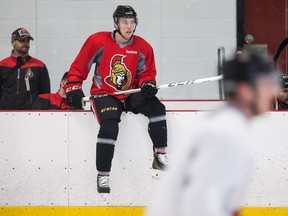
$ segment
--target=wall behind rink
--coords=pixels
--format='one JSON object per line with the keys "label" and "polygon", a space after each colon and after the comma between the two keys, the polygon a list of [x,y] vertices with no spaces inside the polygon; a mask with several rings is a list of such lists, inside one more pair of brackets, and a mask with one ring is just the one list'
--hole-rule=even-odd
{"label": "wall behind rink", "polygon": [[[0,128],[1,133],[0,144],[0,206],[133,206],[149,206],[153,191],[162,180],[153,179],[151,167],[152,159],[152,145],[146,129],[148,121],[144,116],[127,113],[123,113],[111,175],[111,184],[112,192],[105,201],[97,193],[95,161],[95,148],[96,138],[99,127],[92,113],[88,111],[81,112],[0,112],[1,123]],[[255,153],[256,164],[253,175],[249,181],[249,187],[242,206],[287,207],[288,199],[287,191],[288,185],[287,165],[288,161],[288,148],[286,140],[286,130],[285,126],[288,121],[288,115],[284,112],[273,112],[265,114],[265,118],[260,118],[254,121],[252,129],[256,134]],[[206,112],[171,111],[167,113],[170,151],[177,147],[177,143],[186,142],[194,127],[205,122],[201,120]]]}
{"label": "wall behind rink", "polygon": [[[109,1],[97,0],[1,0],[0,15],[0,59],[7,57],[10,53],[12,48],[10,41],[11,33],[19,27],[26,27],[35,39],[31,44],[30,55],[43,60],[46,64],[50,74],[52,91],[57,91],[62,74],[68,70],[87,37],[94,32],[103,31],[110,31],[114,29],[112,15],[118,4],[131,4],[138,13],[139,21],[136,33],[146,39],[153,46],[155,55],[158,74],[157,80],[159,84],[209,77],[217,75],[217,48],[224,45],[227,54],[233,52],[236,46],[236,0],[207,0],[203,1],[195,0],[117,0]],[[189,88],[182,88],[177,90],[168,90],[159,92],[159,96],[164,99],[208,99],[218,99],[218,86],[216,82]],[[87,96],[91,85],[92,71],[84,84],[84,91]]]}

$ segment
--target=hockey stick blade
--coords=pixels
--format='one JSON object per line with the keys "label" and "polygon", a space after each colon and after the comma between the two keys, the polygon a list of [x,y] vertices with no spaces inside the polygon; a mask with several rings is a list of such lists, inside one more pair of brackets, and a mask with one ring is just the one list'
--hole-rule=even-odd
{"label": "hockey stick blade", "polygon": [[[157,86],[157,89],[161,89],[173,87],[187,85],[194,84],[198,84],[206,82],[210,82],[217,81],[223,79],[223,75],[217,75],[219,76],[204,78],[199,79],[184,81],[176,82],[165,84],[164,84]],[[126,95],[136,93],[141,91],[141,88],[136,88],[138,89],[132,89],[120,91],[115,92],[110,95]],[[92,95],[92,96],[83,98],[82,101],[88,101],[93,98],[101,96],[96,95]],[[105,96],[107,95],[106,93]]]}

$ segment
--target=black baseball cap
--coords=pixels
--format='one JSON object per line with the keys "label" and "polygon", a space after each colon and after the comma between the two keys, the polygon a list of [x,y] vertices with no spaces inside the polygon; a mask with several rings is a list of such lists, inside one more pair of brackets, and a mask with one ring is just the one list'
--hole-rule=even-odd
{"label": "black baseball cap", "polygon": [[13,32],[11,36],[11,39],[14,40],[22,40],[26,38],[28,38],[32,40],[34,40],[34,39],[30,34],[25,28],[19,28],[14,31]]}
{"label": "black baseball cap", "polygon": [[282,88],[288,88],[288,75],[286,74],[280,74],[279,77],[280,83]]}

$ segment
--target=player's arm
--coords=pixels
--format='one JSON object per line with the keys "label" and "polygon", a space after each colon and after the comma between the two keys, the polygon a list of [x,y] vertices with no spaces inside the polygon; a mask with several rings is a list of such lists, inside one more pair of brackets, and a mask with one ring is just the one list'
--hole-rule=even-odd
{"label": "player's arm", "polygon": [[50,109],[48,108],[50,103],[48,94],[47,96],[45,95],[46,96],[42,95],[39,95],[34,102],[32,108],[34,110],[46,110]]}
{"label": "player's arm", "polygon": [[241,216],[240,211],[241,210],[238,210],[234,212],[232,216]]}
{"label": "player's arm", "polygon": [[144,98],[148,98],[148,99],[153,97],[157,94],[156,81],[156,69],[154,55],[153,48],[148,44],[147,43],[147,47],[140,52],[138,63],[137,74],[138,86],[141,87],[141,92]]}
{"label": "player's arm", "polygon": [[41,72],[41,76],[39,86],[39,94],[50,93],[50,79],[47,67],[45,66],[47,65],[44,65],[42,70]]}
{"label": "player's arm", "polygon": [[85,42],[81,48],[77,56],[71,65],[68,73],[67,78],[69,82],[80,82],[82,85],[83,80],[86,80],[87,77],[91,67],[94,62],[93,62],[95,55],[97,52],[97,35],[94,34],[89,37]]}
{"label": "player's arm", "polygon": [[138,86],[140,86],[144,83],[143,82],[153,81],[156,85],[156,69],[154,56],[154,52],[152,47],[148,44],[147,45],[144,49],[143,48],[140,52],[138,63],[137,74]]}
{"label": "player's arm", "polygon": [[97,35],[95,38],[95,34],[88,38],[82,47],[79,53],[73,62],[69,70],[67,77],[68,81],[64,87],[65,90],[67,94],[67,102],[69,106],[73,109],[82,109],[82,105],[81,101],[84,96],[85,96],[83,92],[82,87],[83,80],[86,80],[87,77],[91,67],[94,62],[94,58],[96,53],[97,53]]}
{"label": "player's arm", "polygon": [[2,88],[2,84],[3,85],[1,77],[0,78],[0,99],[2,95],[2,90],[3,92]]}

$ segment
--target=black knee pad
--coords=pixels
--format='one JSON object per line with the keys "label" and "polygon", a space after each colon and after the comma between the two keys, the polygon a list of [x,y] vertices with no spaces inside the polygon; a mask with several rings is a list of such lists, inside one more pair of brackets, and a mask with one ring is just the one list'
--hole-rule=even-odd
{"label": "black knee pad", "polygon": [[139,106],[134,109],[132,109],[132,112],[136,113],[140,113],[148,117],[148,118],[156,116],[162,116],[166,114],[166,110],[164,104],[160,102],[158,98],[156,97],[154,97],[150,99],[145,99],[145,103],[144,103],[140,106]]}
{"label": "black knee pad", "polygon": [[152,101],[151,104],[151,109],[153,110],[153,114],[150,116],[148,117],[155,116],[161,116],[166,115],[166,109],[164,104],[157,99],[157,100]]}
{"label": "black knee pad", "polygon": [[165,116],[166,114],[166,110],[164,104],[162,104],[155,96],[155,99],[150,101],[144,106],[143,107],[142,113],[149,118],[159,116]]}
{"label": "black knee pad", "polygon": [[119,121],[114,119],[104,120],[100,125],[100,129],[98,134],[98,138],[102,138],[111,139],[116,141],[118,135],[119,127],[118,125]]}
{"label": "black knee pad", "polygon": [[125,105],[127,109],[132,111],[136,113],[136,110],[140,107],[146,104],[147,103],[147,99],[144,98],[141,93],[133,93],[135,94],[131,94],[127,100],[125,101]]}

